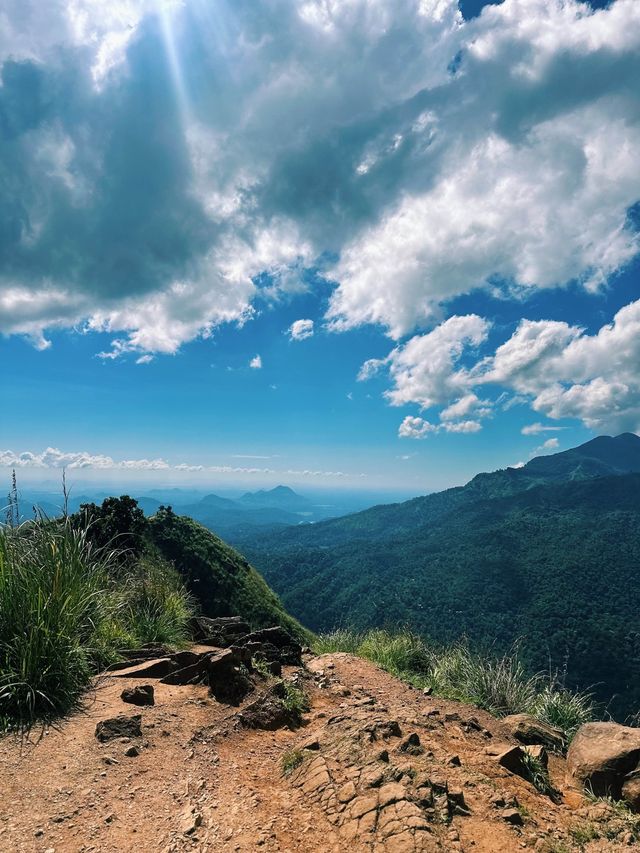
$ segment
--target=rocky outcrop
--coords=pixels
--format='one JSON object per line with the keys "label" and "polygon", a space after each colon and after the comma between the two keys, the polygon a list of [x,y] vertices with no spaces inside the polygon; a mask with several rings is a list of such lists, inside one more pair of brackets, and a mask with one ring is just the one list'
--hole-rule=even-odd
{"label": "rocky outcrop", "polygon": [[258,657],[268,662],[278,662],[285,665],[302,666],[302,646],[283,628],[278,626],[261,630],[250,633],[236,641],[236,645],[249,649],[253,657]]}
{"label": "rocky outcrop", "polygon": [[616,799],[623,799],[625,786],[628,795],[637,804],[636,794],[638,782],[634,773],[640,767],[640,729],[632,728],[608,722],[587,723],[579,729],[572,742],[567,755],[567,771],[570,779],[598,796],[610,796]]}
{"label": "rocky outcrop", "polygon": [[565,738],[563,732],[557,728],[539,720],[528,714],[523,713],[506,716],[502,721],[503,725],[516,740],[525,745],[542,745],[555,752],[562,752],[565,746]]}

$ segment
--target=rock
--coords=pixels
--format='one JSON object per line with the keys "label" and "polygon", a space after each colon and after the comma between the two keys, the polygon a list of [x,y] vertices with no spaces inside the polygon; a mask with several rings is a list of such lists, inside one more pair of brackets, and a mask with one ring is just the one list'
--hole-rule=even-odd
{"label": "rock", "polygon": [[121,696],[122,701],[139,706],[154,706],[154,689],[152,685],[140,685],[132,688],[126,688],[122,691]]}
{"label": "rock", "polygon": [[522,762],[524,754],[523,749],[519,746],[504,744],[497,744],[485,749],[485,753],[493,757],[498,764],[513,773],[519,775],[523,775],[524,767]]}
{"label": "rock", "polygon": [[136,757],[140,755],[139,748],[134,745],[127,747],[123,754],[127,757]]}
{"label": "rock", "polygon": [[623,799],[633,811],[640,812],[640,770],[636,770],[626,775],[623,782],[621,794]]}
{"label": "rock", "polygon": [[517,809],[513,808],[504,809],[501,813],[501,818],[510,825],[519,826],[523,826],[523,821],[522,817],[520,813]]}
{"label": "rock", "polygon": [[501,721],[513,737],[521,743],[529,745],[541,744],[557,752],[563,751],[566,744],[564,733],[560,729],[538,720],[529,714],[522,713],[507,716]]}
{"label": "rock", "polygon": [[423,747],[421,746],[420,739],[417,733],[414,732],[408,735],[400,744],[399,749],[401,751],[414,756],[421,755],[424,751]]}
{"label": "rock", "polygon": [[161,679],[183,668],[191,665],[197,662],[201,656],[200,654],[188,651],[183,651],[134,666],[128,668],[114,673],[112,677],[121,678],[156,678]]}
{"label": "rock", "polygon": [[190,619],[190,627],[194,640],[204,645],[213,645],[223,648],[233,644],[239,638],[247,635],[251,630],[250,626],[238,616],[209,618],[209,617],[198,616]]}
{"label": "rock", "polygon": [[104,742],[117,737],[140,737],[142,734],[141,725],[142,717],[139,713],[138,715],[128,716],[121,715],[115,718],[111,718],[98,722],[95,732],[95,736],[99,741]]}
{"label": "rock", "polygon": [[209,657],[207,663],[207,676],[211,693],[218,702],[234,705],[238,705],[243,698],[254,689],[253,683],[242,669],[244,663],[240,652],[234,648]]}
{"label": "rock", "polygon": [[316,751],[320,749],[320,744],[318,738],[315,736],[310,736],[299,746],[303,750],[307,750]]}
{"label": "rock", "polygon": [[262,729],[271,731],[287,727],[292,729],[297,727],[299,723],[297,716],[285,707],[283,700],[285,693],[283,682],[278,682],[262,694],[239,714],[239,719],[242,725],[248,728]]}
{"label": "rock", "polygon": [[446,763],[451,766],[461,767],[461,761],[460,757],[456,754],[450,755],[447,759]]}
{"label": "rock", "polygon": [[302,666],[302,646],[283,628],[278,626],[252,632],[237,640],[237,645],[244,646],[248,644],[261,644],[266,659],[270,660],[274,658],[268,656],[269,647],[276,650],[278,659],[283,664]]}
{"label": "rock", "polygon": [[567,771],[571,779],[588,788],[597,796],[611,796],[615,799],[620,799],[626,776],[639,768],[640,758],[640,729],[623,726],[617,723],[597,722],[581,726],[574,738],[567,754]]}
{"label": "rock", "polygon": [[433,688],[430,686],[428,686],[424,688],[422,692],[424,696],[431,696],[433,693]]}

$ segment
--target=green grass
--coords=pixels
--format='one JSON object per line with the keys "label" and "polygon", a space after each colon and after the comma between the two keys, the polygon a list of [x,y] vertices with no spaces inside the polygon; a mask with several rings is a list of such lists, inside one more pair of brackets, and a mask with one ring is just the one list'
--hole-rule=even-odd
{"label": "green grass", "polygon": [[528,779],[539,792],[551,798],[554,802],[558,801],[559,793],[553,786],[550,779],[548,769],[542,761],[529,752],[525,748],[522,758],[522,762]]}
{"label": "green grass", "polygon": [[300,720],[304,712],[308,712],[310,708],[307,697],[303,691],[286,680],[283,682],[285,694],[283,700],[284,707]]}
{"label": "green grass", "polygon": [[303,752],[297,749],[293,749],[284,753],[281,758],[281,765],[282,771],[285,776],[289,775],[298,767],[303,763],[305,757]]}
{"label": "green grass", "polygon": [[428,687],[437,695],[480,707],[499,717],[514,713],[527,712],[562,729],[568,742],[579,726],[594,717],[590,696],[583,693],[573,693],[557,685],[542,673],[529,674],[519,659],[517,648],[509,654],[498,657],[473,652],[466,643],[457,643],[447,647],[432,646],[420,636],[407,629],[393,632],[379,629],[361,633],[342,629],[320,636],[314,644],[315,651],[321,653],[341,651],[351,653],[370,660],[392,674],[421,688]]}
{"label": "green grass", "polygon": [[124,574],[115,552],[97,548],[92,542],[87,527],[79,526],[66,517],[52,521],[45,518],[20,525],[0,526],[0,728],[25,728],[37,719],[50,719],[70,711],[95,673],[106,664],[118,659],[118,649],[153,642],[179,645],[185,640],[191,605],[173,569],[161,564],[134,564]]}

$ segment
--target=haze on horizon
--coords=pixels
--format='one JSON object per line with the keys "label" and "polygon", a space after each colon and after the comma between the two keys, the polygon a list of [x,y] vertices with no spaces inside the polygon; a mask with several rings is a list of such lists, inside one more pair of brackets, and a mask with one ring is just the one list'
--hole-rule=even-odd
{"label": "haze on horizon", "polygon": [[637,1],[513,0],[488,4],[475,0],[218,0],[5,0],[0,15],[0,330],[3,364],[0,472],[27,486],[59,481],[63,468],[74,482],[101,485],[251,490],[283,483],[301,491],[430,492],[468,481],[473,475],[572,447],[598,434],[640,433],[640,5]]}

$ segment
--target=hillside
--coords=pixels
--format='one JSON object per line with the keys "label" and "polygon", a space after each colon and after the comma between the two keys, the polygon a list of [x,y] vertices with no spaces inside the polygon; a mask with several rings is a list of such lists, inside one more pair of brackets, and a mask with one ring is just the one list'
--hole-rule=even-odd
{"label": "hillside", "polygon": [[557,669],[571,686],[591,689],[621,719],[640,708],[638,612],[640,608],[640,474],[622,472],[640,470],[640,438],[624,434],[616,438],[603,437],[564,453],[533,460],[524,467],[477,476],[465,486],[403,503],[375,508],[340,519],[278,532],[238,544],[280,595],[286,608],[315,631],[342,625],[364,628],[404,623],[444,643],[463,636],[501,651],[522,638],[521,652],[529,667]]}
{"label": "hillside", "polygon": [[288,615],[277,596],[273,593],[264,580],[245,558],[210,531],[194,520],[163,509],[149,520],[149,538],[162,556],[176,568],[188,589],[195,596],[202,614],[212,617],[218,616],[239,615],[254,628],[281,625],[296,634],[301,635],[305,633],[298,623]]}

